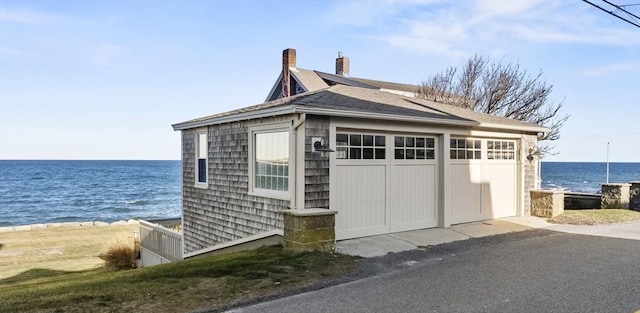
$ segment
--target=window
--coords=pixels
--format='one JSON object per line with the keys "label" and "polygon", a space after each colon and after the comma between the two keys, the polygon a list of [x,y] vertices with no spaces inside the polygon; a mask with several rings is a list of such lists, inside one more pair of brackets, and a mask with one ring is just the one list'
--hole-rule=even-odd
{"label": "window", "polygon": [[435,159],[435,138],[424,137],[394,136],[394,155],[395,159]]}
{"label": "window", "polygon": [[385,159],[385,136],[372,135],[366,134],[358,134],[336,133],[336,159]]}
{"label": "window", "polygon": [[487,158],[491,160],[515,160],[515,142],[511,141],[487,140]]}
{"label": "window", "polygon": [[481,140],[473,139],[450,139],[450,159],[481,159]]}
{"label": "window", "polygon": [[256,195],[281,199],[289,199],[289,139],[288,124],[283,128],[281,123],[274,126],[267,125],[250,128],[250,161],[249,173],[250,193]]}
{"label": "window", "polygon": [[208,147],[207,130],[196,131],[196,186],[206,187],[208,182]]}

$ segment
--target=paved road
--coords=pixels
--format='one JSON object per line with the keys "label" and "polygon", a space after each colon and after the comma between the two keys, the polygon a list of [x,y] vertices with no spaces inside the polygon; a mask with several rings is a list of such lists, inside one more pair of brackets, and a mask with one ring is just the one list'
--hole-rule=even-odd
{"label": "paved road", "polygon": [[296,312],[492,312],[618,312],[633,313],[640,309],[640,241],[559,233],[548,231],[536,230],[524,232],[469,240],[437,246],[425,251],[412,251],[388,255],[384,257],[362,260],[364,267],[375,273],[366,278],[331,287],[234,310],[229,312]]}

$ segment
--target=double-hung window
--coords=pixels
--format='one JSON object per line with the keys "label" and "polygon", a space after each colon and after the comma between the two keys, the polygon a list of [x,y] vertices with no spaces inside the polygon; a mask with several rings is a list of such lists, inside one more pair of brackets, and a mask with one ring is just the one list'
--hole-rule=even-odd
{"label": "double-hung window", "polygon": [[250,154],[249,163],[249,190],[250,194],[286,200],[290,199],[289,190],[289,179],[290,175],[289,166],[289,157],[290,153],[289,148],[289,123],[285,124],[279,124],[265,125],[250,127],[249,134],[249,149]]}
{"label": "double-hung window", "polygon": [[197,187],[208,187],[208,145],[207,130],[203,129],[196,132],[196,156],[195,154],[196,162],[195,166],[196,170],[196,180],[195,182]]}

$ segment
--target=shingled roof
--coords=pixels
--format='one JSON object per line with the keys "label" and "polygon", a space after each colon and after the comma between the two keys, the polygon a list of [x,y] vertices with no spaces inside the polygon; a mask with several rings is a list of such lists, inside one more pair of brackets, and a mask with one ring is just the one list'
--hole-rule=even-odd
{"label": "shingled roof", "polygon": [[533,132],[547,132],[546,128],[523,122],[468,110],[434,102],[373,89],[339,85],[335,85],[320,89],[235,110],[203,117],[179,123],[173,125],[174,130],[181,130],[218,124],[270,116],[298,113],[304,113],[331,116],[338,116],[402,121],[457,126],[505,129]]}

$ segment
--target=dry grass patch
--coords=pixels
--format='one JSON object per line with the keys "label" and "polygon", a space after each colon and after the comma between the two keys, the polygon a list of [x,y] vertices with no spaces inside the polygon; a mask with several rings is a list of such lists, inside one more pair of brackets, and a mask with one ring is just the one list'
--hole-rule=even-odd
{"label": "dry grass patch", "polygon": [[624,222],[636,220],[640,220],[640,212],[630,210],[616,209],[595,209],[591,210],[567,210],[561,215],[550,219],[547,221],[551,223],[562,224],[585,225],[590,225],[607,224]]}
{"label": "dry grass patch", "polygon": [[105,269],[114,271],[132,269],[136,268],[137,251],[134,246],[134,244],[131,240],[129,241],[118,241],[114,243],[103,253],[98,256],[101,259],[105,261],[104,265]]}
{"label": "dry grass patch", "polygon": [[131,237],[133,232],[139,230],[137,223],[127,225],[67,227],[61,227],[9,232],[0,233],[0,244],[4,245],[0,251],[0,279],[11,277],[32,269],[47,269],[59,271],[73,271],[93,269],[102,266],[104,262],[97,256],[106,251],[110,244],[119,239],[126,240]]}
{"label": "dry grass patch", "polygon": [[354,258],[342,255],[316,252],[298,253],[284,250],[280,247],[269,247],[255,250],[210,257],[206,257],[152,267],[126,271],[112,272],[102,269],[80,272],[65,272],[46,270],[34,270],[0,281],[0,312],[187,312],[206,307],[219,307],[243,299],[273,295],[291,288],[303,286],[319,280],[351,272],[357,269],[357,263]]}

